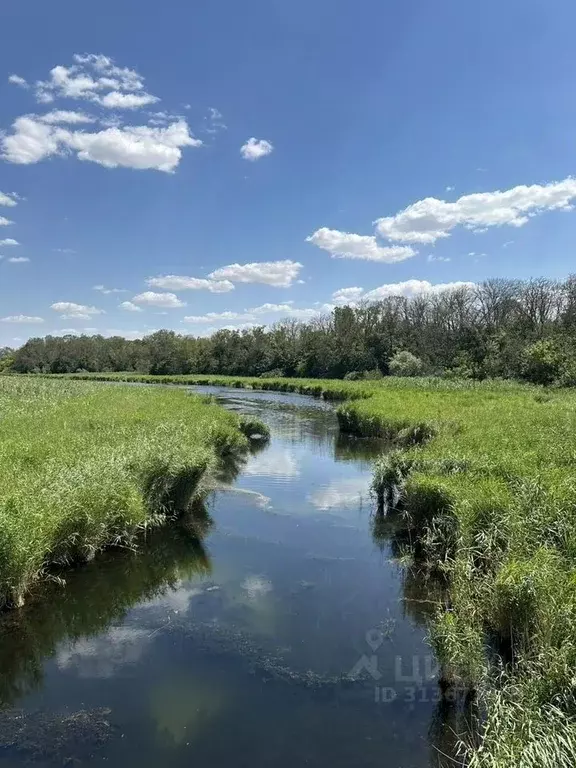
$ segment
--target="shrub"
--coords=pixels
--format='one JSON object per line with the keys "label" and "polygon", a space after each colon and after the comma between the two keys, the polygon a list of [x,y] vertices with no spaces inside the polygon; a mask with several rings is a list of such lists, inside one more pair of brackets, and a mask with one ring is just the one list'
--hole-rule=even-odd
{"label": "shrub", "polygon": [[405,349],[396,353],[389,362],[389,369],[391,374],[395,376],[410,377],[423,375],[425,366],[422,360]]}
{"label": "shrub", "polygon": [[559,378],[562,371],[565,357],[557,342],[552,339],[538,341],[526,347],[523,352],[522,357],[522,373],[524,377],[533,383],[547,385],[551,384]]}

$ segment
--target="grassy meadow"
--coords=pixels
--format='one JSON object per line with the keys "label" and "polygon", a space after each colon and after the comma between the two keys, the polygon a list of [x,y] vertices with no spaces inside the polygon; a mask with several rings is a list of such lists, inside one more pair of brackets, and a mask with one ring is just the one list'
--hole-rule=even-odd
{"label": "grassy meadow", "polygon": [[397,447],[375,463],[374,486],[382,504],[380,514],[392,517],[404,535],[406,561],[449,584],[449,604],[439,606],[430,637],[441,661],[447,683],[480,693],[486,713],[481,747],[471,747],[464,760],[473,768],[574,766],[576,753],[576,395],[572,390],[538,388],[507,382],[461,382],[436,379],[400,379],[391,377],[371,382],[356,382],[204,376],[95,375],[91,378],[214,384],[301,392],[343,401],[337,411],[342,430],[359,435],[377,435],[390,439]]}
{"label": "grassy meadow", "polygon": [[241,453],[248,448],[250,431],[266,431],[262,425],[247,422],[202,398],[170,388],[127,387],[30,377],[0,377],[0,606],[20,605],[31,585],[51,567],[90,559],[98,550],[110,545],[130,545],[139,531],[185,508],[193,497],[201,493],[204,479],[219,458],[228,453]]}

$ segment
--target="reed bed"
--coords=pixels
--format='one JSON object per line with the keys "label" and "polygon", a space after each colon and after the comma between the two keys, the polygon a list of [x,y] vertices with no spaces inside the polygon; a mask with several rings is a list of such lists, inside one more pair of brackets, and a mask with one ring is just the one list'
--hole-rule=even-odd
{"label": "reed bed", "polygon": [[264,425],[242,422],[241,418],[200,397],[179,390],[145,387],[128,387],[30,377],[0,377],[0,607],[20,606],[35,581],[55,568],[91,559],[102,548],[114,545],[131,546],[140,530],[178,514],[204,491],[207,477],[224,454],[241,454],[249,448],[249,437],[253,432],[266,433]]}

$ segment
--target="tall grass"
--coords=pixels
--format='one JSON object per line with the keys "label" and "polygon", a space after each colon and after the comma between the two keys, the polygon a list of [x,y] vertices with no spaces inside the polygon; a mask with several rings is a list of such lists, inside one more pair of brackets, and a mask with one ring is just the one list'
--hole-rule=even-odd
{"label": "tall grass", "polygon": [[223,454],[246,451],[250,441],[242,431],[250,433],[257,429],[253,423],[243,428],[241,418],[203,399],[179,390],[132,387],[118,387],[39,378],[1,377],[0,382],[0,606],[20,605],[31,585],[51,567],[88,559],[105,546],[130,544],[138,531],[184,509],[193,497],[201,493],[203,479]]}
{"label": "tall grass", "polygon": [[[470,768],[576,766],[576,393],[568,390],[549,390],[502,381],[463,382],[434,379],[387,379],[370,382],[232,378],[207,376],[161,377],[165,383],[205,383],[300,392],[343,401],[338,410],[341,429],[361,435],[385,437],[396,444],[397,451],[382,457],[375,466],[374,486],[381,503],[379,530],[394,530],[396,538],[423,566],[440,571],[449,584],[449,602],[440,606],[430,634],[448,681],[478,691],[487,711],[481,744],[464,745]],[[118,375],[111,378],[152,381],[153,377]],[[399,518],[388,525],[386,515]]]}

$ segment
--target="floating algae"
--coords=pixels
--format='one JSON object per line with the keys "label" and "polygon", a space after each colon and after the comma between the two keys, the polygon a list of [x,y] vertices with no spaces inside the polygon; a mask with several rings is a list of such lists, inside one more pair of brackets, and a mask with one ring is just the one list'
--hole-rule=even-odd
{"label": "floating algae", "polygon": [[108,719],[111,710],[104,708],[88,710],[81,710],[66,714],[54,714],[41,711],[31,712],[15,709],[0,711],[0,742],[3,751],[8,750],[23,754],[30,760],[58,761],[64,765],[80,761],[91,757],[96,749],[100,748],[113,736],[114,730]]}

